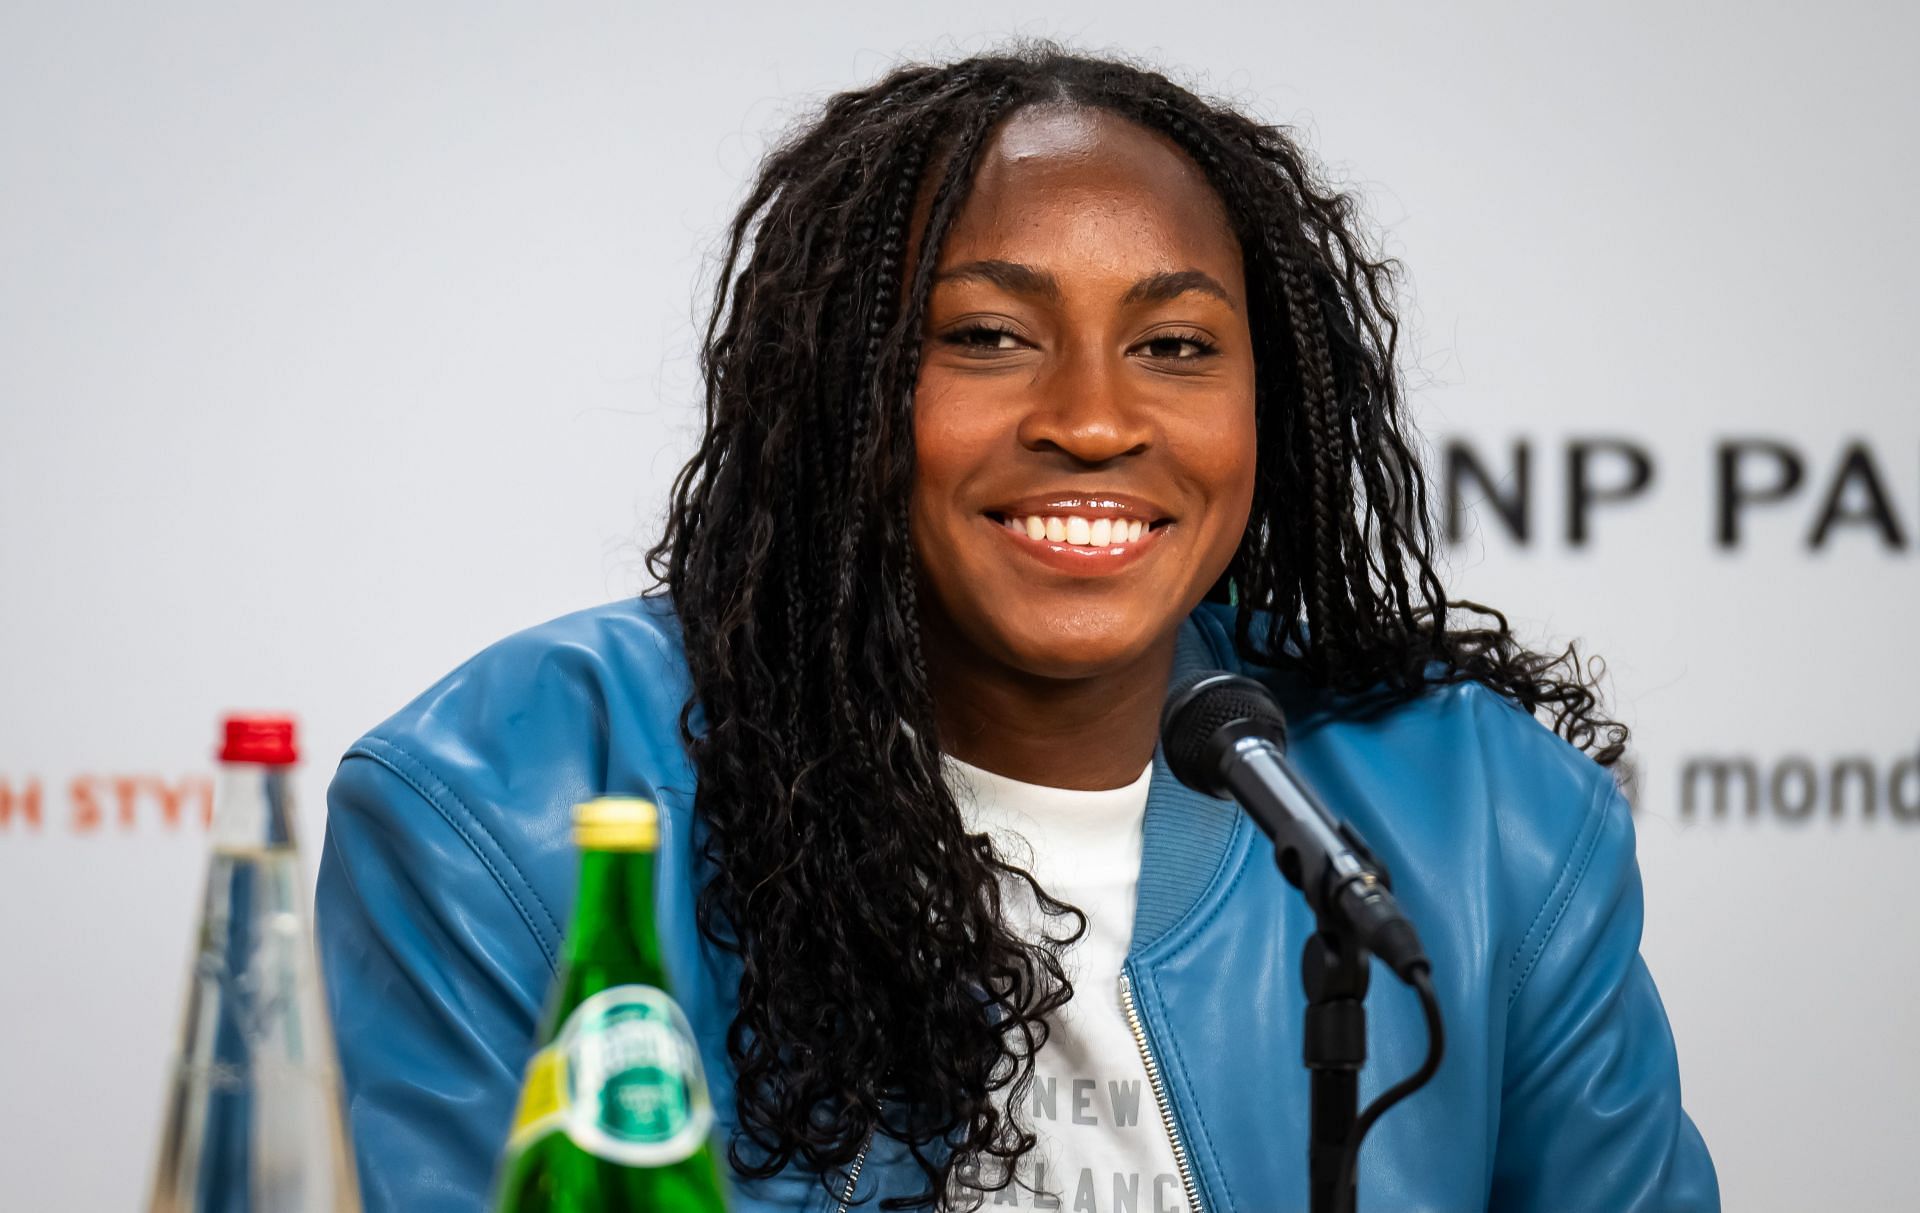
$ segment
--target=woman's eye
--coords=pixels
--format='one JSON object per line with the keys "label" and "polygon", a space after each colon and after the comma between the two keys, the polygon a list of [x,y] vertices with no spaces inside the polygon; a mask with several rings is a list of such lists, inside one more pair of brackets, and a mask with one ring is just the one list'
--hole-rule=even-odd
{"label": "woman's eye", "polygon": [[1215,352],[1214,345],[1195,334],[1163,334],[1148,340],[1142,345],[1159,357],[1175,361],[1194,360],[1208,356]]}
{"label": "woman's eye", "polygon": [[1018,348],[1019,340],[1018,335],[1009,330],[983,325],[975,325],[949,332],[943,339],[947,343],[965,348],[985,351],[1008,350]]}

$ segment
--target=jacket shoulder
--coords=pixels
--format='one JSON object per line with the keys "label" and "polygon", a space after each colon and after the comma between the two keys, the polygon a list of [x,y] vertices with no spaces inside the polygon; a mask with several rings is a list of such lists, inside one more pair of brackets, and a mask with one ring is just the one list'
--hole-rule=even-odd
{"label": "jacket shoulder", "polygon": [[[576,611],[508,635],[474,654],[348,748],[328,794],[330,805],[350,799],[364,811],[379,811],[394,834],[450,831],[476,853],[523,915],[549,957],[555,956],[572,896],[571,806],[601,794],[634,794],[656,799],[665,814],[677,811],[668,791],[691,788],[692,777],[679,734],[679,717],[691,687],[673,608],[665,597],[637,597]],[[425,815],[399,796],[352,795],[373,780],[390,787],[397,777],[425,802]]]}
{"label": "jacket shoulder", "polygon": [[[1626,803],[1609,771],[1505,694],[1477,681],[1429,684],[1408,697],[1340,695],[1309,686],[1299,672],[1245,663],[1234,657],[1235,668],[1271,687],[1287,715],[1293,761],[1339,814],[1348,816],[1384,857],[1398,885],[1403,865],[1414,873],[1443,856],[1448,866],[1431,873],[1438,880],[1479,870],[1496,900],[1524,925],[1577,868],[1580,853],[1602,829],[1632,833]],[[1235,607],[1205,602],[1194,619],[1229,654]]]}
{"label": "jacket shoulder", "polygon": [[670,791],[690,777],[677,731],[688,685],[676,617],[665,598],[636,598],[578,611],[514,633],[472,655],[350,746],[331,780],[315,920],[369,1210],[478,1208],[504,1139],[541,1008],[559,961],[576,889],[578,858],[571,841],[571,805],[608,792],[652,796],[662,809],[662,852],[660,941],[679,999],[700,1029],[710,1068],[724,1065],[725,1008],[702,973],[679,845],[688,804]]}
{"label": "jacket shoulder", "polygon": [[[1411,747],[1411,754],[1439,760],[1438,743],[1447,746],[1441,767],[1465,778],[1473,767],[1490,772],[1498,770],[1555,783],[1578,794],[1613,785],[1609,772],[1510,697],[1479,681],[1432,683],[1409,696],[1339,695],[1309,686],[1297,671],[1248,663],[1235,655],[1232,640],[1236,608],[1226,603],[1204,602],[1193,613],[1192,618],[1213,647],[1237,671],[1267,684],[1281,701],[1290,728],[1306,734],[1332,728],[1342,737],[1367,745]],[[1263,631],[1266,612],[1254,612],[1254,631]],[[1436,662],[1429,673],[1442,672]]]}

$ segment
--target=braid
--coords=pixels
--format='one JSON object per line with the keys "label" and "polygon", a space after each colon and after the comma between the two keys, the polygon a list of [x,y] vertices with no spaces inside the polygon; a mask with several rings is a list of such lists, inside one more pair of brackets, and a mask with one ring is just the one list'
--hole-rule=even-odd
{"label": "braid", "polygon": [[1310,623],[1326,637],[1316,646],[1326,655],[1329,674],[1336,665],[1334,649],[1341,620],[1336,617],[1336,591],[1343,581],[1341,561],[1343,535],[1338,525],[1346,512],[1341,506],[1342,473],[1341,450],[1336,433],[1337,396],[1324,331],[1306,276],[1293,262],[1281,262],[1288,308],[1302,368],[1305,391],[1302,407],[1310,437],[1309,447],[1313,454],[1312,475],[1312,545],[1314,558],[1311,587],[1313,610]]}
{"label": "braid", "polygon": [[[888,408],[880,378],[885,339],[897,307],[897,284],[902,272],[910,210],[926,148],[923,132],[913,132],[895,165],[869,289],[871,304],[855,383],[866,399],[849,411],[847,466],[852,470],[843,500],[856,506],[844,526],[838,527],[833,549],[833,591],[827,614],[834,619],[845,615],[852,600],[859,568],[856,556],[861,547],[868,510],[876,493],[873,478],[875,460],[870,448],[871,416]],[[842,726],[857,735],[861,716],[848,675],[851,634],[836,629],[829,642],[830,687]]]}

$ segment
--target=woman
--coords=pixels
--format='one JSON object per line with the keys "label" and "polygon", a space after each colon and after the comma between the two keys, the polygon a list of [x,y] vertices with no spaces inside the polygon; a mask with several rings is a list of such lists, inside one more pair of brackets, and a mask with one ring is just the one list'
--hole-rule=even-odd
{"label": "woman", "polygon": [[[1466,627],[1435,576],[1423,480],[1399,406],[1390,274],[1287,137],[1132,66],[1037,47],[897,73],[832,101],[770,155],[732,230],[705,344],[705,440],[678,479],[655,566],[668,592],[578,613],[511,637],[474,658],[352,747],[334,780],[319,897],[320,930],[369,1209],[470,1209],[483,1201],[572,899],[567,806],[599,791],[650,795],[663,809],[659,930],[712,1080],[740,1209],[927,1206],[940,1194],[1026,1208],[1273,1210],[1306,1207],[1298,954],[1313,921],[1239,811],[1177,784],[1155,746],[1168,684],[1191,669],[1230,668],[1266,681],[1288,710],[1296,765],[1374,847],[1425,940],[1449,1034],[1445,1065],[1369,1134],[1358,1177],[1363,1208],[1712,1209],[1718,1197],[1707,1151],[1681,1107],[1673,1040],[1638,948],[1640,900],[1628,807],[1606,769],[1624,749],[1573,658],[1526,652],[1495,612]],[[1415,1070],[1428,1045],[1418,1002],[1386,977],[1374,983],[1363,1098]]]}

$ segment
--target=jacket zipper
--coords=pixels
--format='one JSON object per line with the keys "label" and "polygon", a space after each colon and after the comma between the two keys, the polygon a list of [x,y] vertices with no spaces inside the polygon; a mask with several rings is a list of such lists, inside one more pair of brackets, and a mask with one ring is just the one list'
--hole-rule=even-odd
{"label": "jacket zipper", "polygon": [[1162,1076],[1148,1041],[1134,1001],[1129,973],[1123,969],[1120,978],[1120,987],[1125,1015],[1146,1069],[1152,1091],[1162,1120],[1174,1152],[1175,1159],[1188,1204],[1189,1213],[1204,1213],[1187,1153],[1163,1085]]}
{"label": "jacket zipper", "polygon": [[847,1181],[836,1209],[836,1213],[847,1213],[865,1160],[872,1143],[872,1135],[871,1130],[849,1169]]}

